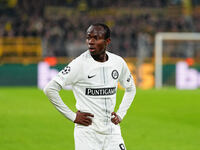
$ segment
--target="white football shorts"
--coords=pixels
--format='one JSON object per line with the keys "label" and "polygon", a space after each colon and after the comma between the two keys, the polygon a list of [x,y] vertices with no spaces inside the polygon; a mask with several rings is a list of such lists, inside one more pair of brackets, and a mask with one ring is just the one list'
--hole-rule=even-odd
{"label": "white football shorts", "polygon": [[75,150],[126,150],[123,138],[122,138],[121,134],[105,134],[99,133],[92,129],[88,128],[75,127],[74,132],[75,146]]}

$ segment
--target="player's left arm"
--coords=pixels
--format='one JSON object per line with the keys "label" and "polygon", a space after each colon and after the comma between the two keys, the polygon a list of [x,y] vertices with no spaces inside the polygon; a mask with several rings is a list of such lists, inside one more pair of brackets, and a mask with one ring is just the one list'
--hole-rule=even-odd
{"label": "player's left arm", "polygon": [[120,75],[119,80],[120,84],[125,88],[125,92],[121,103],[117,112],[118,113],[113,112],[112,115],[115,116],[111,119],[114,124],[117,124],[121,122],[125,115],[126,115],[127,111],[131,105],[135,96],[136,92],[136,87],[132,76],[125,61],[123,61],[123,66],[122,71]]}

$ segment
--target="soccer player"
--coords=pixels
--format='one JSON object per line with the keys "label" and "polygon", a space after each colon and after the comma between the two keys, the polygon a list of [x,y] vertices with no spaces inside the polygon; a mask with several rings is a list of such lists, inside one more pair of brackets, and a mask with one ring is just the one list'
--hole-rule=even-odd
{"label": "soccer player", "polygon": [[[89,26],[86,35],[86,42],[89,48],[85,52],[71,62],[54,78],[46,85],[44,91],[54,106],[68,119],[75,123],[74,135],[75,143],[75,150],[126,150],[125,145],[122,137],[119,123],[121,122],[124,117],[134,98],[136,92],[136,88],[133,79],[125,61],[120,57],[110,52],[106,51],[107,47],[111,40],[110,37],[110,29],[104,24],[97,23]],[[77,111],[76,113],[69,109],[64,103],[59,95],[59,91],[66,85],[72,85],[73,92],[76,100],[76,105]],[[116,93],[118,85],[118,80],[125,89],[125,92],[121,103],[117,112],[114,112],[116,101]]]}

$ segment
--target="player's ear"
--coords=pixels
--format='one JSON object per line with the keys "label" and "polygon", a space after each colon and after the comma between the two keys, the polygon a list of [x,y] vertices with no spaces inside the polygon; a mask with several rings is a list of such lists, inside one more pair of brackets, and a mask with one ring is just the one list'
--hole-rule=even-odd
{"label": "player's ear", "polygon": [[111,40],[112,39],[108,38],[105,40],[107,45],[110,44]]}

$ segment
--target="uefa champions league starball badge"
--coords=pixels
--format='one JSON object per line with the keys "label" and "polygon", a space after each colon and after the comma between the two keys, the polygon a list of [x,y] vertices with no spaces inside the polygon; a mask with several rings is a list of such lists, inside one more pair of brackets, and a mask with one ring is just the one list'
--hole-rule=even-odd
{"label": "uefa champions league starball badge", "polygon": [[71,69],[70,66],[67,66],[61,71],[63,75],[65,75],[69,73]]}

